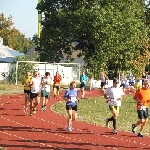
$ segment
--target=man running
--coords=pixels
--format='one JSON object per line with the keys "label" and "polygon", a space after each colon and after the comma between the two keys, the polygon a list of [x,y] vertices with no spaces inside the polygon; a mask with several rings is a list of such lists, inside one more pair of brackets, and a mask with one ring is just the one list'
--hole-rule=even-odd
{"label": "man running", "polygon": [[[34,71],[33,76],[33,77],[30,82],[31,89],[30,98],[30,116],[32,116],[32,113],[36,113],[36,107],[39,105],[40,101],[40,95],[41,81],[41,77],[39,77],[39,75],[38,71]],[[35,102],[32,100],[35,99]]]}
{"label": "man running", "polygon": [[29,98],[30,100],[30,81],[32,77],[31,76],[30,71],[26,71],[26,74],[22,81],[22,85],[24,85],[24,90],[25,102],[24,109],[27,110],[28,106],[27,107],[28,103],[27,105]]}
{"label": "man running", "polygon": [[118,81],[115,77],[113,80],[113,86],[106,89],[106,92],[104,92],[104,98],[106,99],[106,103],[108,103],[109,107],[110,111],[111,109],[112,117],[106,119],[106,127],[109,127],[109,122],[112,121],[113,123],[113,133],[116,134],[117,134],[116,125],[117,118],[119,113],[119,108],[121,105],[122,97],[124,94],[123,89],[118,86],[119,84],[119,79]]}
{"label": "man running", "polygon": [[123,72],[122,75],[120,78],[121,83],[120,87],[122,87],[124,94],[125,92],[125,88],[126,80],[127,80],[125,75],[124,74]]}
{"label": "man running", "polygon": [[58,94],[59,96],[60,83],[62,79],[57,70],[55,77],[54,75],[54,82],[53,86],[54,94],[54,98],[57,98]]}
{"label": "man running", "polygon": [[80,89],[82,93],[82,97],[86,96],[85,95],[85,93],[84,88],[88,79],[88,77],[86,76],[84,71],[83,71],[81,76],[80,77]]}
{"label": "man running", "polygon": [[70,84],[70,88],[66,90],[64,97],[64,98],[66,102],[66,108],[68,116],[67,122],[68,128],[67,126],[67,131],[72,131],[72,121],[76,120],[77,116],[77,104],[78,98],[77,100],[78,92],[76,88],[76,84],[75,81],[72,81]]}
{"label": "man running", "polygon": [[46,110],[46,106],[49,98],[50,98],[50,87],[52,84],[52,78],[50,77],[50,73],[48,72],[46,72],[44,77],[42,78],[41,83],[42,87],[41,91],[42,103],[41,110],[44,111]]}
{"label": "man running", "polygon": [[146,79],[143,84],[143,87],[136,92],[134,97],[132,98],[136,101],[137,105],[137,111],[139,120],[138,120],[136,124],[132,124],[132,132],[135,133],[137,126],[141,125],[140,126],[140,130],[138,134],[136,135],[139,137],[143,137],[143,133],[142,135],[143,130],[146,125],[147,124],[149,115],[148,114],[148,104],[150,101],[150,93],[149,84],[150,84],[149,80]]}

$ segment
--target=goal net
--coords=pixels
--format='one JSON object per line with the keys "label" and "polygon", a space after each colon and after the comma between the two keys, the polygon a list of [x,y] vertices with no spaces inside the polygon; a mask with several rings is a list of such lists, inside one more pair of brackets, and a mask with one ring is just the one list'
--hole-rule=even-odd
{"label": "goal net", "polygon": [[67,85],[73,80],[76,80],[78,83],[80,76],[80,64],[78,63],[51,63],[45,62],[27,61],[17,61],[16,63],[15,72],[14,77],[15,75],[15,83],[17,86],[18,82],[21,82],[24,76],[26,71],[29,70],[32,74],[34,70],[35,71],[38,71],[41,77],[45,75],[45,72],[49,72],[51,76],[52,80],[55,75],[57,71],[61,75],[62,79],[62,83],[60,84]]}

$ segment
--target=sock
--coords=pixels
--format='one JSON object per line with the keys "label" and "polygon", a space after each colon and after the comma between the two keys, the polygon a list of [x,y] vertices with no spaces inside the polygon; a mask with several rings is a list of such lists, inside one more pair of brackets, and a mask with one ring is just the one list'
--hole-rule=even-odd
{"label": "sock", "polygon": [[107,122],[112,121],[113,121],[114,117],[113,119],[113,116],[107,120],[109,121]]}
{"label": "sock", "polygon": [[116,129],[116,119],[113,118],[113,127],[115,131]]}

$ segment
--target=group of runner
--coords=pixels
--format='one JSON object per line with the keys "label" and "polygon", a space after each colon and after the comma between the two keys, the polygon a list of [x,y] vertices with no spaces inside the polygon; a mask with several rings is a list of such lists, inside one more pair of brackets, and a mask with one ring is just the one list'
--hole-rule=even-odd
{"label": "group of runner", "polygon": [[[39,75],[37,71],[33,72],[33,76],[31,79],[30,73],[31,72],[27,71],[26,76],[23,80],[23,84],[25,88],[24,93],[25,91],[25,109],[27,109],[27,99],[30,99],[30,113],[31,117],[33,112],[35,114],[37,105],[39,105],[40,101],[40,95],[42,98],[42,107],[41,107],[43,111],[46,110],[46,106],[47,102],[50,97],[50,85],[53,85],[54,91],[54,97],[56,98],[59,94],[59,92],[61,77],[57,71],[54,77],[54,84],[48,72],[46,72],[44,77],[43,78],[39,77]],[[119,115],[119,107],[120,109],[122,99],[125,94],[124,91],[124,87],[122,84],[124,84],[123,79],[122,81],[124,73],[119,81],[116,77],[113,80],[113,86],[109,87],[108,87],[105,91],[104,86],[106,83],[106,79],[104,73],[102,73],[100,77],[100,80],[102,80],[101,85],[102,83],[102,89],[105,100],[106,98],[106,103],[108,103],[109,108],[112,114],[112,116],[111,117],[106,119],[106,127],[109,127],[109,122],[112,121],[113,123],[113,133],[117,135],[117,126],[116,128],[118,113]],[[135,94],[133,98],[137,104],[138,121],[134,124],[132,124],[132,132],[135,133],[136,131],[137,126],[141,125],[140,131],[137,133],[138,137],[143,137],[142,133],[145,126],[148,120],[148,104],[150,101],[150,83],[148,79],[143,79],[142,86],[137,88]],[[70,86],[66,91],[64,95],[64,99],[66,102],[66,110],[68,115],[67,122],[67,131],[72,131],[72,121],[77,119],[77,109],[78,95],[78,91],[76,88],[76,81],[71,81]],[[84,88],[89,78],[83,71],[80,77],[80,89],[82,93],[82,99],[85,95],[85,93]],[[120,86],[119,84],[121,80],[121,84]],[[132,84],[133,87],[133,83],[129,83]],[[30,93],[30,98],[29,96]]]}
{"label": "group of runner", "polygon": [[24,85],[25,104],[24,109],[27,110],[28,106],[28,100],[30,104],[30,114],[28,115],[32,116],[34,112],[35,114],[36,112],[36,108],[40,103],[40,98],[42,98],[41,106],[41,110],[44,111],[46,110],[46,106],[49,98],[50,98],[50,87],[53,86],[54,94],[54,96],[57,100],[57,96],[59,96],[59,91],[61,79],[61,76],[60,76],[57,71],[53,81],[52,79],[49,72],[46,72],[44,77],[41,77],[38,71],[34,71],[33,73],[33,77],[30,72],[31,71],[26,71],[26,74],[22,81],[22,85]]}

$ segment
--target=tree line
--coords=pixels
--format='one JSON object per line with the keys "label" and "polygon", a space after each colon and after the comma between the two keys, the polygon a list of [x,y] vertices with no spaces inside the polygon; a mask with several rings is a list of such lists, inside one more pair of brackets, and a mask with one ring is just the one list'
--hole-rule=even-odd
{"label": "tree line", "polygon": [[3,39],[3,43],[4,45],[9,47],[22,53],[25,53],[37,43],[37,34],[36,34],[31,38],[26,38],[24,34],[22,34],[19,30],[15,28],[13,21],[13,18],[14,17],[10,16],[7,18],[5,17],[3,13],[1,14],[0,15],[0,37],[4,38]]}
{"label": "tree line", "polygon": [[[132,71],[138,77],[147,67],[149,63],[149,58],[150,54],[149,50],[150,38],[149,40],[150,20],[149,1],[145,2],[140,0],[74,0],[45,0],[38,4],[36,9],[40,10],[44,17],[42,21],[42,28],[41,37],[39,40],[39,47],[37,50],[40,54],[41,60],[51,62],[59,62],[63,57],[63,52],[67,55],[69,59],[73,51],[80,50],[79,57],[83,56],[86,67],[94,76],[98,76],[101,71],[107,72],[110,74],[119,73],[123,71],[127,72]],[[74,47],[72,47],[72,42],[79,43]]]}

